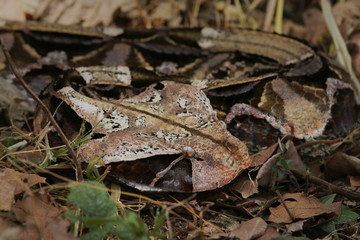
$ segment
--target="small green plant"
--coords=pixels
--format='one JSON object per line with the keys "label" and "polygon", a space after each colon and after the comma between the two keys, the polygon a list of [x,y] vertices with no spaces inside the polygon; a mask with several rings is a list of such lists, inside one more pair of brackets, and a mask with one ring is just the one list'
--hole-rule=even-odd
{"label": "small green plant", "polygon": [[[271,169],[271,173],[272,179],[271,183],[272,189],[276,189],[276,183],[281,179],[287,174],[286,171],[288,172],[290,171],[289,164],[293,162],[293,160],[289,160],[285,159],[285,155],[287,150],[284,144],[282,142],[281,144],[282,154],[281,154],[273,165]],[[278,163],[280,163],[282,168],[277,167]]]}
{"label": "small green plant", "polygon": [[129,211],[126,212],[122,215],[117,215],[118,211],[116,204],[108,195],[106,187],[100,183],[92,181],[86,181],[81,184],[70,188],[70,193],[67,199],[68,203],[76,206],[80,209],[82,214],[74,214],[70,211],[65,212],[65,216],[69,217],[74,227],[78,223],[82,223],[87,232],[81,236],[81,239],[88,240],[102,239],[109,235],[117,236],[124,240],[131,239],[149,239],[149,237],[166,238],[165,234],[159,232],[160,227],[162,226],[166,219],[165,210],[158,210],[155,216],[153,230],[149,231],[148,227],[136,213]]}
{"label": "small green plant", "polygon": [[[359,215],[343,204],[341,204],[341,213],[340,218],[336,221],[331,221],[321,224],[320,226],[324,231],[329,233],[333,232],[336,238],[337,238],[337,234],[336,227],[337,224],[344,224],[350,221],[355,220],[359,218]],[[332,195],[325,196],[321,198],[320,197],[320,201],[325,205],[330,205],[334,201],[336,194],[330,194]]]}

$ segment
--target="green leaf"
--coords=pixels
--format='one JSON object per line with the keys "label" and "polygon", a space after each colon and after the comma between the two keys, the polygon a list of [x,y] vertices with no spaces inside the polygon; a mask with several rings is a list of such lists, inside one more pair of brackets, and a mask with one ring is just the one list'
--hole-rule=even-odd
{"label": "green leaf", "polygon": [[328,195],[323,197],[319,199],[321,203],[323,203],[325,205],[329,205],[329,204],[333,203],[333,202],[335,198],[336,194],[334,193],[335,194]]}
{"label": "green leaf", "polygon": [[359,214],[356,213],[346,206],[342,204],[341,207],[341,215],[339,220],[334,223],[337,224],[343,224],[348,222],[352,220],[355,220],[359,218]]}
{"label": "green leaf", "polygon": [[137,239],[144,240],[148,239],[148,228],[147,226],[137,214],[133,212],[128,212],[128,215],[125,217],[123,222],[112,229],[111,233],[119,237],[123,240],[128,240]]}
{"label": "green leaf", "polygon": [[165,210],[163,209],[161,210],[157,209],[156,214],[154,220],[154,225],[153,227],[154,231],[157,231],[164,223],[166,219],[166,217]]}
{"label": "green leaf", "polygon": [[83,214],[75,215],[70,211],[65,212],[65,216],[69,217],[73,224],[78,221],[84,224],[87,229],[87,233],[81,236],[81,240],[104,239],[108,234],[116,236],[123,240],[129,240],[136,239],[145,240],[154,235],[157,238],[166,238],[166,235],[158,232],[158,230],[166,219],[164,210],[158,211],[155,217],[154,230],[149,232],[148,227],[136,213],[132,212],[128,212],[122,216],[116,215],[117,211],[116,203],[108,196],[107,189],[104,185],[93,181],[85,181],[85,182],[70,188],[70,193],[67,199],[68,202],[80,208]]}
{"label": "green leaf", "polygon": [[319,225],[322,230],[328,233],[335,232],[336,230],[335,224],[334,221],[329,221],[331,222],[326,222]]}
{"label": "green leaf", "polygon": [[84,181],[83,183],[77,186],[70,188],[70,193],[68,197],[68,202],[81,208],[87,217],[93,217],[104,218],[113,216],[117,213],[116,203],[110,199],[107,192],[107,188],[102,184],[96,182],[88,181]]}

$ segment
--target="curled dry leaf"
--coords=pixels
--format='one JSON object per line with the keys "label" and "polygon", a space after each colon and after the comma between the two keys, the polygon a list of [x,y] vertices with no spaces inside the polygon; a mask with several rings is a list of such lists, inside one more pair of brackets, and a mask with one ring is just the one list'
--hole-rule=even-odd
{"label": "curled dry leaf", "polygon": [[114,162],[129,161],[146,158],[157,155],[172,154],[180,154],[183,148],[189,146],[195,151],[195,157],[191,157],[193,191],[205,191],[220,187],[230,182],[244,169],[250,165],[251,161],[245,144],[230,134],[226,129],[225,123],[217,119],[216,114],[205,94],[193,86],[174,82],[164,81],[150,86],[142,93],[134,97],[120,101],[110,102],[92,99],[80,94],[70,87],[61,88],[57,93],[57,97],[63,100],[82,118],[91,124],[97,137],[81,145],[79,149],[80,155],[87,163],[96,157],[101,157],[106,164]]}
{"label": "curled dry leaf", "polygon": [[0,172],[0,182],[1,186],[0,193],[0,200],[2,204],[0,206],[0,210],[5,211],[9,211],[13,203],[14,197],[15,195],[20,193],[24,191],[30,191],[30,187],[36,184],[41,183],[45,183],[45,178],[35,174],[30,174],[18,172],[12,169],[6,168]]}
{"label": "curled dry leaf", "polygon": [[323,132],[327,124],[331,118],[331,111],[332,107],[336,102],[335,95],[338,89],[353,89],[349,84],[333,78],[328,78],[326,82],[327,87],[326,90],[309,86],[303,86],[296,82],[289,83],[285,79],[277,78],[266,84],[258,108],[242,103],[234,105],[231,109],[225,120],[229,124],[236,116],[249,115],[257,118],[266,120],[270,125],[279,130],[284,135],[293,135],[297,138],[302,139],[306,139],[320,136]]}
{"label": "curled dry leaf", "polygon": [[[306,196],[302,193],[288,193],[283,195],[283,199],[288,209],[292,215],[294,219],[305,219],[325,214],[326,215],[334,216],[339,217],[341,213],[341,203],[339,202],[333,203],[329,205],[325,205],[320,202],[320,200],[313,196]],[[284,206],[282,204],[275,208],[270,208],[271,215],[270,215],[268,220],[272,222],[279,223],[290,223],[293,221],[287,212]]]}
{"label": "curled dry leaf", "polygon": [[263,219],[259,217],[256,217],[246,222],[242,222],[240,226],[236,229],[229,233],[221,234],[218,235],[220,236],[238,238],[242,240],[249,239],[254,239],[259,237],[262,236],[265,232],[267,228],[267,224]]}

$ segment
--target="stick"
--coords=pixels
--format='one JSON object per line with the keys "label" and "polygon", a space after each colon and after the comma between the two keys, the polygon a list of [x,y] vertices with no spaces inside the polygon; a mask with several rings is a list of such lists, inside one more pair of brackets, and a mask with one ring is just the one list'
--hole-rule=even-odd
{"label": "stick", "polygon": [[27,84],[20,74],[10,54],[3,44],[3,41],[0,40],[1,48],[9,65],[10,69],[30,96],[37,102],[45,113],[46,113],[54,127],[56,128],[60,137],[66,146],[69,151],[76,169],[76,173],[78,181],[83,181],[82,170],[80,164],[72,147],[69,141],[56,121],[53,117],[51,112],[50,111],[46,106],[31,89]]}
{"label": "stick", "polygon": [[294,221],[295,219],[294,217],[287,206],[280,193],[277,189],[276,192],[276,193],[279,198],[280,201],[283,205],[291,220]]}
{"label": "stick", "polygon": [[[314,183],[318,185],[321,185],[326,186],[332,190],[333,192],[346,197],[350,199],[360,201],[360,194],[355,192],[351,192],[344,189],[328,182],[315,176],[307,175],[308,177],[309,182]],[[296,170],[292,169],[291,168],[291,172],[295,175],[304,179],[306,179],[306,174],[304,174]]]}

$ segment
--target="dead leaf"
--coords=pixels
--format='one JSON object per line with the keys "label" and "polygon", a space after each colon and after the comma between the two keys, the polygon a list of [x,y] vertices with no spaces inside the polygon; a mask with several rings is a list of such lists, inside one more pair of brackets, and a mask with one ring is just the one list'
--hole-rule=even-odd
{"label": "dead leaf", "polygon": [[275,237],[280,236],[280,234],[274,227],[268,226],[265,232],[261,237],[257,238],[257,240],[268,240],[274,238],[275,240]]}
{"label": "dead leaf", "polygon": [[0,193],[0,203],[1,201],[0,210],[3,211],[10,211],[13,203],[13,201],[15,194],[15,187],[14,185],[9,183],[2,179],[0,179],[0,186],[1,184]]}
{"label": "dead leaf", "polygon": [[76,239],[68,233],[67,229],[70,223],[61,217],[62,211],[49,203],[44,201],[44,196],[39,197],[35,194],[31,195],[25,195],[23,199],[17,203],[13,210],[18,221],[23,222],[26,227],[28,231],[32,231],[33,227],[35,227],[37,231],[43,238],[48,239]]}
{"label": "dead leaf", "polygon": [[354,156],[351,156],[346,154],[342,152],[338,152],[326,158],[325,163],[325,173],[324,171],[325,178],[331,180],[331,179],[335,179],[342,176],[351,175],[356,175],[360,174],[360,159]]}
{"label": "dead leaf", "polygon": [[39,176],[35,174],[31,174],[21,173],[11,169],[7,168],[0,172],[0,182],[1,186],[0,193],[0,202],[2,203],[0,206],[0,210],[7,211],[11,210],[12,205],[14,200],[14,196],[24,191],[30,191],[30,187],[36,184],[41,183],[45,183],[45,178]]}
{"label": "dead leaf", "polygon": [[267,228],[267,224],[262,218],[258,217],[257,217],[245,222],[242,222],[240,226],[236,229],[229,233],[223,234],[219,234],[219,236],[222,236],[232,238],[239,238],[242,240],[254,239],[263,235],[265,232]]}
{"label": "dead leaf", "polygon": [[302,139],[306,139],[320,136],[323,132],[328,122],[331,118],[331,109],[336,101],[334,96],[338,89],[353,89],[349,84],[333,78],[327,78],[326,82],[327,90],[299,84],[298,82],[288,82],[284,79],[278,78],[267,83],[261,97],[261,101],[257,106],[257,108],[247,104],[240,103],[233,106],[226,117],[225,122],[228,123],[237,116],[247,115],[266,120],[272,127],[279,130],[284,135],[293,135],[297,138]]}
{"label": "dead leaf", "polygon": [[[318,199],[313,196],[306,196],[302,193],[287,193],[282,196],[285,203],[290,212],[295,219],[305,219],[325,214],[331,217],[339,217],[341,213],[341,202],[333,203],[329,205],[323,205]],[[271,213],[268,220],[272,222],[279,223],[290,223],[293,221],[287,212],[282,203],[278,207],[269,209]]]}
{"label": "dead leaf", "polygon": [[4,218],[0,218],[0,235],[1,239],[14,240],[20,239],[21,228],[15,224],[5,220]]}
{"label": "dead leaf", "polygon": [[360,24],[359,17],[360,19],[360,2],[356,0],[349,0],[345,2],[340,2],[334,5],[332,9],[333,14],[335,19],[338,26],[342,26],[346,29],[344,31],[347,33],[351,31],[354,27]]}
{"label": "dead leaf", "polygon": [[4,1],[0,1],[0,19],[5,20],[21,21],[25,21],[26,20],[25,15],[25,13],[23,9],[23,5],[20,1],[14,0],[2,0]]}
{"label": "dead leaf", "polygon": [[15,171],[15,170],[7,168],[0,172],[0,179],[1,181],[5,181],[10,184],[14,186],[15,186],[15,194],[21,193],[21,192],[29,190],[30,187],[36,184],[42,183],[46,183],[46,178],[40,176],[36,174],[32,174],[22,173]]}
{"label": "dead leaf", "polygon": [[287,231],[288,232],[294,232],[303,230],[303,226],[306,221],[307,220],[300,220],[289,224],[285,224]]}
{"label": "dead leaf", "polygon": [[[288,165],[290,169],[296,169],[302,173],[306,172],[306,167],[305,165],[298,154],[293,142],[291,141],[287,141],[286,143],[286,147],[287,151],[283,155],[283,159],[288,160],[292,160]],[[278,159],[282,154],[283,153],[277,153],[268,160],[260,169],[256,177],[256,181],[258,182],[259,186],[267,186],[270,184],[271,180],[271,174],[273,165],[278,161]],[[280,165],[281,167],[281,163],[277,163]],[[281,180],[283,179],[279,179],[277,180]]]}
{"label": "dead leaf", "polygon": [[314,44],[317,44],[321,39],[326,32],[327,34],[327,30],[326,26],[322,13],[319,9],[314,7],[315,8],[309,8],[304,11],[303,15],[304,23],[306,27],[307,32],[307,40]]}
{"label": "dead leaf", "polygon": [[225,185],[235,178],[241,171],[249,166],[251,162],[246,146],[238,139],[232,136],[226,129],[225,123],[217,119],[216,114],[205,94],[193,86],[174,82],[164,81],[150,86],[142,93],[134,97],[120,101],[108,102],[89,98],[80,94],[68,86],[57,92],[57,96],[71,106],[78,115],[90,123],[94,127],[93,131],[97,134],[95,139],[89,141],[80,146],[79,153],[85,161],[89,162],[96,157],[101,157],[106,165],[113,162],[130,161],[146,158],[157,155],[172,154],[180,154],[184,147],[190,147],[196,153],[190,159],[192,166],[192,179],[194,191],[203,191],[217,188]]}
{"label": "dead leaf", "polygon": [[360,187],[360,176],[349,176],[350,184],[350,186],[355,187]]}
{"label": "dead leaf", "polygon": [[84,26],[108,26],[112,22],[112,18],[116,10],[121,9],[122,12],[128,16],[134,18],[138,16],[138,11],[136,1],[126,0],[107,0],[103,1],[99,0],[95,0],[90,2],[85,0],[67,0],[63,1],[59,0],[55,1],[50,1],[42,1],[33,17],[42,19],[42,21],[67,25],[80,24]]}
{"label": "dead leaf", "polygon": [[268,160],[277,148],[278,147],[278,143],[277,143],[253,155],[251,155],[252,162],[251,167],[255,167],[261,165],[267,160]]}
{"label": "dead leaf", "polygon": [[244,176],[244,177],[239,178],[231,184],[230,189],[231,189],[241,194],[244,199],[248,198],[250,196],[259,192],[258,190],[258,186],[257,182],[253,181],[250,180],[248,176]]}

